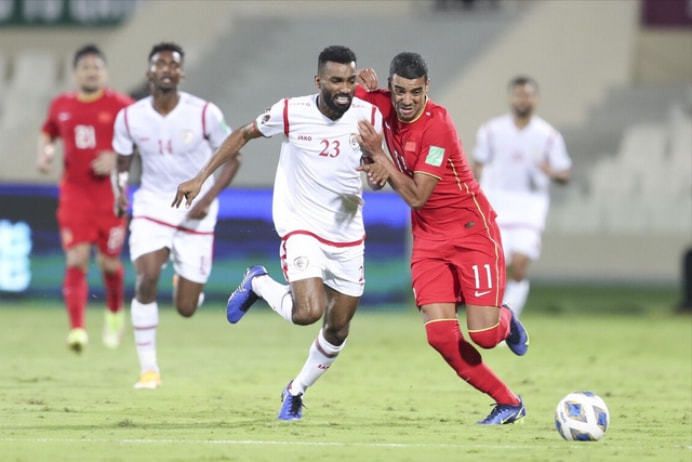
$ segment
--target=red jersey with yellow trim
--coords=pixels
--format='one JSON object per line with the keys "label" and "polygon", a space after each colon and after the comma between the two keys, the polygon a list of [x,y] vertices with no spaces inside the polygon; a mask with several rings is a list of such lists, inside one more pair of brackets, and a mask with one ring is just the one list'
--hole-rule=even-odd
{"label": "red jersey with yellow trim", "polygon": [[390,92],[385,90],[368,91],[358,86],[355,95],[377,106],[383,115],[385,139],[392,159],[400,171],[411,177],[417,172],[440,178],[426,203],[418,210],[412,210],[413,237],[432,240],[441,240],[469,234],[469,219],[478,218],[479,208],[486,209],[487,202],[484,197],[478,200],[478,196],[483,196],[467,162],[453,122],[445,108],[429,100],[419,118],[411,123],[400,122],[391,103]]}
{"label": "red jersey with yellow trim", "polygon": [[64,150],[63,160],[64,168],[60,187],[61,191],[60,203],[77,202],[83,205],[87,200],[94,209],[112,210],[114,199],[109,175],[98,175],[93,171],[91,164],[101,151],[112,151],[112,144],[115,117],[120,110],[133,102],[129,97],[106,88],[100,97],[92,101],[81,101],[75,92],[69,92],[59,95],[52,102],[41,130],[53,140],[62,138]]}

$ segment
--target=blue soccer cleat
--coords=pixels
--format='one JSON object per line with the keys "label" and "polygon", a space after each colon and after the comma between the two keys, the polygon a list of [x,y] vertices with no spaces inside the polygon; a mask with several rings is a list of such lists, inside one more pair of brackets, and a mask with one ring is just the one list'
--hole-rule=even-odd
{"label": "blue soccer cleat", "polygon": [[526,410],[520,397],[520,402],[517,406],[496,404],[493,409],[487,417],[477,423],[481,425],[498,425],[514,423],[526,415]]}
{"label": "blue soccer cleat", "polygon": [[527,354],[529,343],[529,336],[523,325],[518,318],[507,305],[503,305],[502,308],[506,309],[511,313],[510,324],[510,332],[505,340],[506,344],[514,354],[521,356]]}
{"label": "blue soccer cleat", "polygon": [[266,268],[260,265],[256,265],[248,268],[240,284],[230,296],[227,302],[227,318],[230,323],[235,324],[242,318],[250,307],[257,301],[258,297],[252,290],[252,280],[256,277],[268,274]]}
{"label": "blue soccer cleat", "polygon": [[278,420],[290,421],[302,419],[303,401],[303,394],[295,395],[291,395],[290,391],[289,391],[291,383],[289,383],[283,391],[282,394],[282,404],[278,416]]}

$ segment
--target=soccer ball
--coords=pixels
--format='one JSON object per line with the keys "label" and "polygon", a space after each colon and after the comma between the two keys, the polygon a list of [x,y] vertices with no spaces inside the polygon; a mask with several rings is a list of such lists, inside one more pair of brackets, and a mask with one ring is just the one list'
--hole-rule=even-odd
{"label": "soccer ball", "polygon": [[555,425],[558,432],[564,439],[578,441],[596,441],[602,438],[609,425],[610,420],[608,408],[603,400],[593,392],[575,392],[567,395],[557,405],[555,416]]}

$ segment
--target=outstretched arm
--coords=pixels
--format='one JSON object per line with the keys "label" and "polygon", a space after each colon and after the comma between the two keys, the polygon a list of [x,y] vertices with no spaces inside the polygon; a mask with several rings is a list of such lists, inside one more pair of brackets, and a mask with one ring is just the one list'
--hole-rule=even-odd
{"label": "outstretched arm", "polygon": [[202,186],[208,177],[219,167],[228,161],[233,161],[227,168],[230,169],[221,175],[228,176],[228,182],[234,176],[239,166],[239,162],[238,158],[240,149],[252,139],[257,138],[263,135],[257,128],[254,121],[233,132],[226,139],[205,166],[199,171],[195,177],[179,185],[174,199],[171,205],[176,208],[180,206],[184,199],[188,208],[199,193]]}
{"label": "outstretched arm", "polygon": [[364,150],[370,153],[373,163],[361,165],[361,170],[368,173],[369,181],[380,183],[384,178],[391,186],[406,202],[411,208],[420,209],[427,201],[439,180],[439,178],[423,173],[416,173],[411,177],[399,171],[397,167],[393,164],[382,148],[382,135],[377,133],[369,122],[362,120],[359,124],[359,141]]}
{"label": "outstretched arm", "polygon": [[230,184],[240,167],[242,155],[239,152],[238,155],[227,161],[223,165],[216,177],[214,184],[205,194],[189,211],[187,216],[192,219],[202,219],[207,215],[209,207],[215,198]]}

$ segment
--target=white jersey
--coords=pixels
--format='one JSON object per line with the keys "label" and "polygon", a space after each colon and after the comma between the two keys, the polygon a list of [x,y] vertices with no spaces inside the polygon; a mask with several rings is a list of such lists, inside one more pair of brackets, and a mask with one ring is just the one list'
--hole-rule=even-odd
{"label": "white jersey", "polygon": [[376,107],[354,96],[350,108],[335,122],[318,111],[317,94],[280,100],[256,119],[256,127],[266,138],[281,133],[286,137],[282,145],[273,191],[273,217],[276,230],[280,237],[284,238],[291,233],[301,233],[313,234],[326,243],[346,244],[360,242],[365,238],[362,214],[362,183],[360,173],[357,169],[361,161],[361,151],[356,139],[358,131],[357,123],[361,120],[369,120],[378,132],[382,131],[382,116]]}
{"label": "white jersey", "polygon": [[[182,226],[199,231],[211,231],[214,227],[219,204],[214,201],[206,218],[202,220],[186,220],[186,207],[175,209],[170,206],[179,184],[189,179],[207,163],[213,153],[231,132],[219,108],[213,104],[184,92],[179,92],[179,102],[169,114],[163,116],[154,109],[152,96],[147,97],[120,111],[115,122],[113,148],[119,155],[133,155],[135,145],[142,158],[141,184],[134,197],[133,206],[133,217],[145,217],[175,226]],[[213,184],[214,179],[210,177],[203,186],[197,199],[202,197]]]}
{"label": "white jersey", "polygon": [[540,117],[533,116],[528,125],[521,130],[515,125],[512,115],[507,114],[491,119],[479,129],[474,152],[474,160],[483,165],[480,184],[498,215],[497,221],[500,226],[524,226],[544,230],[549,204],[549,193],[550,179],[539,167],[546,162],[553,170],[568,170],[571,166],[571,160],[566,150],[564,140],[560,133]]}

